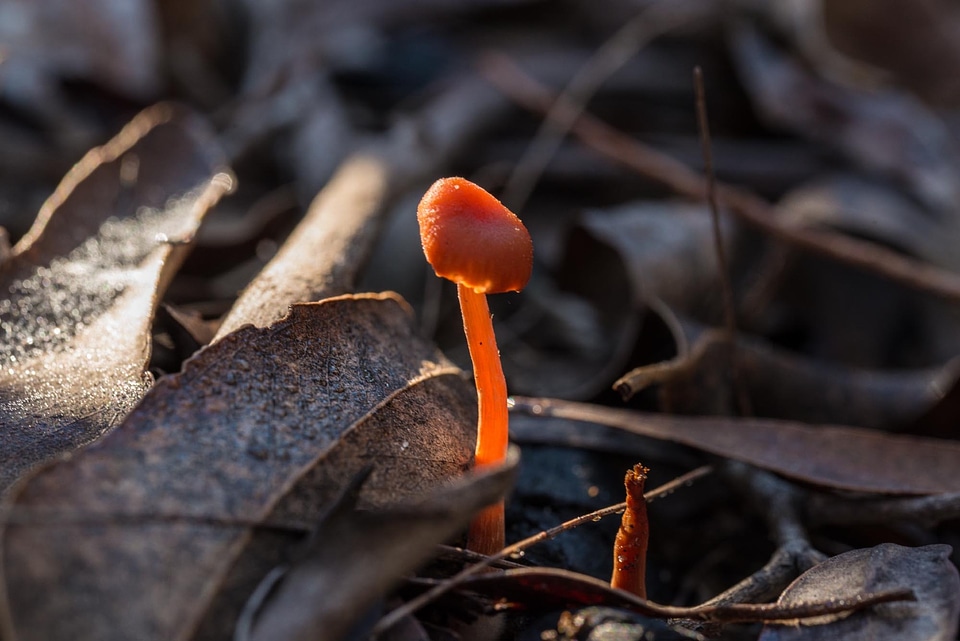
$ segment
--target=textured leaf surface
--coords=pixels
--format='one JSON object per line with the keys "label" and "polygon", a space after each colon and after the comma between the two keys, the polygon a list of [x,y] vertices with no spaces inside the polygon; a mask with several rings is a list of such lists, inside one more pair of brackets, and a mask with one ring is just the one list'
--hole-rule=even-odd
{"label": "textured leaf surface", "polygon": [[391,587],[435,553],[437,545],[465,528],[479,509],[502,499],[512,485],[519,460],[519,450],[513,449],[504,465],[482,468],[452,485],[432,493],[424,500],[374,511],[359,511],[340,508],[330,512],[317,529],[305,555],[290,569],[273,599],[264,609],[253,630],[252,641],[330,639],[338,639]]}
{"label": "textured leaf surface", "polygon": [[6,488],[27,469],[92,440],[122,419],[150,384],[144,372],[149,357],[150,327],[158,296],[205,213],[229,187],[230,179],[220,172],[221,159],[205,122],[166,105],[143,112],[110,143],[89,153],[68,175],[43,207],[34,226],[0,267],[0,464],[0,491]]}
{"label": "textured leaf surface", "polygon": [[833,615],[793,625],[768,625],[761,636],[762,641],[814,640],[821,641],[851,641],[863,639],[896,639],[904,641],[948,641],[956,638],[958,617],[960,613],[960,582],[956,568],[949,560],[951,548],[945,545],[931,545],[919,548],[910,548],[892,544],[884,544],[874,548],[853,550],[827,560],[803,574],[784,591],[777,603],[793,605],[813,600],[905,587],[914,590],[916,601],[876,605],[874,611],[861,611],[845,616]]}
{"label": "textured leaf surface", "polygon": [[230,633],[221,621],[233,621],[236,614],[217,612],[218,624],[203,623],[220,589],[246,590],[260,575],[245,569],[244,550],[256,532],[248,525],[265,520],[312,524],[349,477],[371,462],[376,466],[360,498],[361,506],[380,505],[423,493],[440,481],[459,474],[471,460],[475,431],[475,394],[459,372],[414,331],[406,306],[394,294],[347,296],[293,307],[290,316],[267,329],[244,327],[193,357],[181,374],[160,380],[126,421],[100,443],[33,476],[14,498],[10,514],[20,525],[9,525],[2,534],[3,575],[6,598],[2,611],[5,639],[189,639],[200,625],[214,639]]}

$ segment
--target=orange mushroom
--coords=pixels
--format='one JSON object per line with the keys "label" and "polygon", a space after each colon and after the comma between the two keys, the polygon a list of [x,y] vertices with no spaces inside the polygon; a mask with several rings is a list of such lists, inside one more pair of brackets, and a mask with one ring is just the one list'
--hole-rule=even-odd
{"label": "orange mushroom", "polygon": [[[473,367],[478,396],[479,413],[475,465],[482,466],[500,463],[505,459],[508,445],[508,416],[506,386],[485,294],[522,290],[529,279],[532,269],[533,247],[529,234],[520,219],[484,189],[461,177],[439,179],[426,192],[418,205],[418,219],[424,253],[437,275],[457,283],[466,337]],[[504,547],[504,527],[503,506],[501,502],[484,510],[472,522],[468,536],[468,548],[484,554],[493,554]]]}

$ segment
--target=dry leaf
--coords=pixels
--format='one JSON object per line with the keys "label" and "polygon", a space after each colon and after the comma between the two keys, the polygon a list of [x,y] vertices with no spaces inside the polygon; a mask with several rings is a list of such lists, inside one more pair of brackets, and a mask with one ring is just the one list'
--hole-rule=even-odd
{"label": "dry leaf", "polygon": [[[540,322],[527,340],[537,350],[531,354],[505,354],[506,367],[515,388],[564,397],[591,398],[606,388],[623,369],[633,350],[639,328],[638,307],[664,300],[684,310],[715,311],[719,298],[710,295],[717,291],[716,260],[711,219],[706,207],[681,203],[632,202],[617,208],[587,211],[570,234],[558,279],[562,289],[577,296],[549,290],[528,295],[539,316],[550,319],[554,306],[562,306],[558,316],[568,324]],[[732,226],[723,224],[728,252],[733,247]]]}
{"label": "dry leaf", "polygon": [[[821,352],[843,359],[864,362],[868,357],[907,366],[927,365],[952,358],[960,347],[956,309],[946,302],[888,285],[877,278],[805,258],[793,261],[782,285],[791,304],[788,314],[804,325],[804,333],[810,346],[822,346]],[[784,220],[801,227],[828,227],[889,246],[934,265],[955,271],[960,267],[954,247],[960,239],[956,215],[938,215],[924,209],[888,185],[849,175],[836,175],[798,187],[785,196],[777,205],[777,212]],[[916,335],[914,339],[904,346],[903,335]]]}
{"label": "dry leaf", "polygon": [[463,529],[481,508],[502,499],[513,483],[519,460],[519,450],[513,448],[505,464],[479,471],[412,504],[391,506],[378,511],[352,511],[352,505],[340,505],[321,522],[304,555],[286,574],[274,597],[266,605],[253,629],[251,640],[339,639],[391,587],[437,552],[436,546]]}
{"label": "dry leaf", "polygon": [[[261,532],[249,526],[260,521],[313,523],[351,475],[372,462],[374,471],[360,498],[363,506],[383,505],[421,494],[440,481],[459,475],[471,459],[475,434],[476,395],[457,370],[415,332],[407,307],[394,294],[349,296],[293,307],[287,318],[266,329],[247,327],[228,335],[187,362],[182,373],[160,380],[126,421],[99,444],[34,475],[13,498],[8,516],[16,521],[3,531],[4,639],[182,639],[196,633],[223,639],[236,617],[238,601],[276,560],[264,557],[246,561],[245,549]],[[273,548],[285,543],[275,532]]]}
{"label": "dry leaf", "polygon": [[149,358],[151,320],[159,297],[205,213],[230,186],[230,178],[221,172],[221,159],[205,121],[169,106],[160,106],[142,113],[110,143],[89,153],[68,175],[40,211],[37,221],[0,269],[0,327],[3,337],[0,347],[0,490],[5,489],[25,470],[89,442],[120,421],[142,395],[151,380],[144,371]]}
{"label": "dry leaf", "polygon": [[788,625],[768,624],[761,635],[761,641],[815,640],[820,641],[851,641],[873,639],[896,639],[900,641],[951,641],[956,638],[958,616],[960,612],[960,579],[956,568],[950,561],[951,548],[946,545],[931,545],[913,549],[888,543],[869,549],[857,549],[829,559],[801,575],[786,589],[778,600],[778,604],[793,605],[825,598],[839,598],[853,594],[862,594],[895,588],[908,588],[914,590],[916,601],[876,605],[871,611],[860,611],[847,615],[831,615]]}
{"label": "dry leaf", "polygon": [[[680,203],[639,202],[606,211],[593,210],[583,216],[580,229],[575,231],[570,241],[569,260],[581,269],[583,264],[596,265],[621,272],[603,275],[618,283],[625,277],[630,289],[626,301],[646,301],[661,300],[677,310],[703,309],[703,299],[716,292],[717,284],[717,263],[712,224],[709,211],[705,206]],[[584,291],[593,289],[600,308],[604,310],[611,307],[623,310],[624,292],[604,291],[595,270],[582,273],[574,283],[581,283]],[[722,226],[726,252],[733,251],[734,236],[732,226],[725,222]],[[603,294],[612,295],[610,299],[602,299]]]}
{"label": "dry leaf", "polygon": [[341,163],[335,174],[313,200],[306,215],[275,256],[248,286],[224,320],[217,334],[217,339],[248,322],[262,327],[280,318],[289,304],[339,295],[354,290],[358,274],[369,258],[389,210],[396,197],[411,185],[430,177],[471,138],[488,125],[506,104],[495,90],[477,78],[468,75],[453,83],[420,110],[415,118],[401,120],[386,139],[366,150],[357,152]]}
{"label": "dry leaf", "polygon": [[553,399],[514,397],[515,411],[600,424],[628,431],[639,436],[679,443],[721,456],[744,462],[802,481],[835,489],[890,494],[931,494],[960,491],[960,446],[952,441],[886,434],[859,428],[829,425],[812,426],[794,422],[756,419],[732,419],[717,417],[682,417],[646,413]]}

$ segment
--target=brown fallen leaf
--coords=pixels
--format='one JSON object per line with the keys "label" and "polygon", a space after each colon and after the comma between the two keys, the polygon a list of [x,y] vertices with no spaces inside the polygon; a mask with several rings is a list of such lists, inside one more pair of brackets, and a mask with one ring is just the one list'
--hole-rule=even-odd
{"label": "brown fallen leaf", "polygon": [[388,167],[376,157],[357,155],[345,163],[312,203],[303,222],[299,224],[274,257],[248,286],[222,321],[214,340],[218,340],[245,324],[251,323],[262,328],[282,317],[288,305],[345,293],[350,290],[376,236],[388,196]]}
{"label": "brown fallen leaf", "polygon": [[313,200],[306,215],[273,258],[247,287],[221,323],[215,341],[248,322],[262,327],[281,318],[290,304],[340,295],[354,290],[358,274],[369,259],[382,226],[397,195],[417,182],[433,177],[446,162],[505,108],[505,102],[495,90],[476,77],[466,76],[448,87],[418,112],[415,118],[400,121],[389,136],[346,159]]}
{"label": "brown fallen leaf", "polygon": [[[527,350],[504,350],[505,367],[513,387],[531,394],[586,399],[600,394],[621,371],[632,354],[640,327],[638,308],[667,301],[681,309],[715,314],[719,298],[710,299],[718,281],[710,215],[706,207],[679,202],[632,202],[616,208],[584,212],[568,236],[557,280],[562,291],[544,290],[546,286],[538,285],[530,295],[533,310],[549,319],[554,307],[562,305],[560,317],[568,323],[568,327],[540,322],[524,339]],[[728,250],[733,246],[733,229],[724,224]]]}
{"label": "brown fallen leaf", "polygon": [[960,608],[960,579],[956,568],[950,560],[951,548],[945,544],[913,548],[887,543],[873,548],[853,550],[826,560],[800,576],[783,593],[776,603],[784,605],[795,605],[815,600],[901,588],[911,589],[916,596],[915,601],[877,605],[874,610],[857,612],[847,615],[831,615],[810,620],[768,624],[760,637],[761,641],[815,640],[820,641],[850,641],[856,639],[896,639],[900,641],[949,641],[956,638]]}
{"label": "brown fallen leaf", "polygon": [[439,551],[437,545],[465,528],[479,509],[502,499],[513,483],[519,461],[519,449],[513,448],[504,464],[482,469],[450,486],[438,489],[423,500],[375,511],[354,511],[351,504],[339,505],[324,517],[301,557],[285,575],[274,596],[265,605],[249,636],[252,640],[339,638],[366,613],[369,608],[403,577]]}
{"label": "brown fallen leaf", "polygon": [[[313,523],[351,475],[371,463],[375,467],[359,499],[363,507],[377,506],[420,495],[439,482],[459,475],[471,459],[475,430],[475,395],[458,370],[415,332],[407,306],[394,294],[347,296],[293,307],[288,317],[266,329],[243,327],[188,360],[182,373],[161,379],[123,424],[98,444],[34,474],[10,500],[2,542],[3,601],[0,611],[3,639],[186,639],[198,632],[211,638],[228,637],[240,602],[276,559],[246,559],[243,554],[259,532],[256,523]],[[289,543],[275,532],[273,547]]]}
{"label": "brown fallen leaf", "polygon": [[[716,290],[717,274],[712,225],[707,206],[680,203],[637,202],[609,210],[595,210],[585,213],[569,239],[565,271],[560,274],[565,288],[588,293],[605,316],[618,309],[623,314],[624,300],[649,302],[660,300],[679,310],[703,309],[704,300]],[[604,281],[609,280],[613,285],[597,283],[596,270],[582,271],[583,264],[595,265],[604,270]],[[724,237],[727,252],[732,251],[735,235],[729,225],[724,225]]]}
{"label": "brown fallen leaf", "polygon": [[681,417],[647,413],[553,399],[514,397],[514,411],[540,416],[555,417],[609,426],[641,436],[682,444],[721,456],[751,464],[805,482],[834,489],[889,494],[931,494],[960,491],[960,446],[952,441],[887,434],[865,429],[832,425],[809,425],[787,421],[709,417]]}
{"label": "brown fallen leaf", "polygon": [[800,227],[812,227],[831,228],[876,241],[937,265],[952,268],[960,267],[956,253],[951,250],[950,239],[943,234],[950,230],[946,224],[949,220],[922,207],[889,184],[849,173],[841,173],[824,176],[794,187],[776,203],[777,216],[786,223]]}
{"label": "brown fallen leaf", "polygon": [[205,212],[230,188],[231,180],[222,170],[222,161],[207,124],[198,117],[166,104],[144,111],[108,144],[89,153],[66,177],[41,210],[34,226],[14,248],[12,255],[0,268],[0,332],[0,492],[26,470],[93,440],[122,419],[151,383],[145,369],[150,353],[150,324],[160,294],[178,265]]}

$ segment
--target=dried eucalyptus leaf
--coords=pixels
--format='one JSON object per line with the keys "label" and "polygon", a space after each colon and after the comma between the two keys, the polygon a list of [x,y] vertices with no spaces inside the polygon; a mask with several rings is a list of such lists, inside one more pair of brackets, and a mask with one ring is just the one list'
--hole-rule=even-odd
{"label": "dried eucalyptus leaf", "polygon": [[505,464],[473,474],[448,487],[440,488],[425,499],[414,504],[392,506],[376,511],[336,511],[321,522],[305,555],[286,575],[276,594],[263,611],[253,630],[251,641],[264,641],[272,639],[304,640],[320,638],[338,639],[359,620],[371,605],[401,579],[435,553],[437,545],[464,528],[481,508],[502,499],[513,483],[519,459],[519,450],[513,449]]}
{"label": "dried eucalyptus leaf", "polygon": [[948,641],[956,638],[958,617],[960,613],[960,579],[956,568],[949,559],[951,548],[945,545],[930,545],[918,548],[910,548],[888,543],[873,548],[853,550],[827,560],[804,573],[787,588],[778,600],[778,604],[791,605],[827,598],[841,598],[845,596],[898,588],[911,588],[917,600],[875,605],[869,610],[824,616],[799,622],[768,624],[761,635],[761,641],[815,640],[820,641],[854,641],[872,639],[896,639],[902,641]]}
{"label": "dried eucalyptus leaf", "polygon": [[514,410],[545,417],[556,417],[614,427],[640,436],[682,444],[721,456],[751,464],[791,478],[833,489],[892,494],[932,494],[960,491],[960,445],[946,440],[887,434],[860,428],[831,425],[808,425],[796,422],[758,419],[734,419],[719,417],[682,417],[648,413],[559,400],[514,397]]}
{"label": "dried eucalyptus leaf", "polygon": [[[424,493],[439,482],[458,475],[470,462],[475,434],[475,394],[459,372],[416,332],[407,306],[394,294],[346,296],[293,307],[289,316],[268,328],[245,327],[211,345],[187,362],[182,373],[160,380],[126,421],[98,444],[35,474],[12,498],[2,540],[4,600],[0,607],[4,639],[188,639],[202,628],[206,639],[228,637],[229,626],[204,623],[211,610],[227,621],[251,589],[234,575],[244,575],[245,551],[257,531],[252,525],[283,515],[299,515],[312,524],[324,507],[315,496],[334,496],[349,476],[372,462],[374,471],[360,498],[363,505],[381,505]],[[231,597],[213,606],[224,590]]]}
{"label": "dried eucalyptus leaf", "polygon": [[[718,308],[716,260],[711,219],[707,207],[676,202],[634,202],[617,208],[587,211],[569,236],[558,280],[567,294],[551,291],[529,294],[534,306],[543,309],[542,316],[556,315],[563,323],[540,323],[528,342],[537,349],[535,358],[505,354],[506,367],[516,388],[541,394],[584,399],[596,396],[621,372],[632,353],[640,325],[637,308],[660,300],[676,305],[678,309],[703,311],[712,316]],[[733,245],[733,226],[724,223],[724,240],[729,252]]]}
{"label": "dried eucalyptus leaf", "polygon": [[149,358],[151,322],[159,295],[174,272],[206,211],[230,188],[230,178],[222,172],[222,160],[207,124],[200,118],[169,106],[159,106],[142,113],[108,144],[92,151],[74,167],[43,207],[34,226],[14,249],[11,257],[0,266],[0,454],[0,490],[5,489],[27,469],[88,443],[119,422],[140,398],[151,381],[144,371]]}
{"label": "dried eucalyptus leaf", "polygon": [[[944,361],[956,355],[960,346],[957,309],[947,302],[915,293],[837,265],[824,265],[810,256],[793,262],[784,283],[793,316],[803,323],[808,344],[845,360],[877,359],[877,354],[889,354],[900,364],[913,365]],[[936,213],[922,207],[889,185],[849,175],[835,175],[797,187],[777,203],[777,212],[784,220],[800,227],[825,227],[872,240],[951,271],[960,269],[956,247],[960,239],[960,224],[954,212]],[[914,336],[907,347],[903,347],[903,335]]]}

